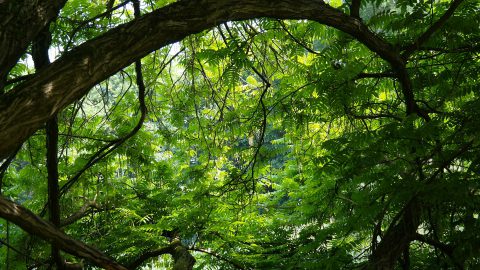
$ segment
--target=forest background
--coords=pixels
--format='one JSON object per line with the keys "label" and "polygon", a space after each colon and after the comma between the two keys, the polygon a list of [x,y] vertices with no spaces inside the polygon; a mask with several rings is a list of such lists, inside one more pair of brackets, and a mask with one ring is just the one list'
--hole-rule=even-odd
{"label": "forest background", "polygon": [[0,192],[0,269],[139,269],[143,267],[183,269],[477,269],[480,265],[480,140],[480,104],[479,93],[480,49],[480,2],[476,0],[383,1],[255,0],[130,0],[126,1],[46,0],[0,0]]}

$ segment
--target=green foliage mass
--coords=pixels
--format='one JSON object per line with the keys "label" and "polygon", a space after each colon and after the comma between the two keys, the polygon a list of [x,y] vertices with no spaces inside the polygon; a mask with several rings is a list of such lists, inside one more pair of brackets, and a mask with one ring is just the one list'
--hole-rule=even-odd
{"label": "green foliage mass", "polygon": [[[62,219],[67,219],[90,203],[83,216],[63,228],[66,233],[103,251],[121,262],[127,263],[146,251],[168,245],[173,236],[180,238],[196,258],[195,269],[349,269],[362,267],[410,202],[415,199],[422,207],[419,227],[407,253],[396,263],[399,270],[407,259],[411,269],[477,269],[480,265],[480,148],[480,108],[479,83],[480,7],[478,1],[465,1],[443,27],[412,55],[407,69],[412,79],[415,98],[419,107],[428,114],[429,120],[407,114],[400,82],[391,76],[392,67],[352,37],[316,22],[266,19],[226,23],[156,51],[142,59],[147,95],[148,116],[140,131],[81,175],[79,179],[61,198]],[[106,143],[131,132],[140,116],[133,65],[94,87],[89,94],[59,114],[60,133],[59,170],[60,185],[65,185]],[[368,27],[400,50],[419,36],[448,9],[450,1],[403,1],[362,1],[361,15]],[[24,145],[4,177],[3,194],[40,214],[46,203],[45,131],[38,131]],[[116,10],[110,18],[103,17],[86,24],[81,23],[105,11],[103,1],[72,0],[67,3],[60,16],[51,27],[58,54],[134,17],[129,6]],[[0,248],[0,265],[8,259],[10,269],[23,269],[27,266],[45,264],[49,257],[49,244],[26,234],[12,224],[2,220],[0,230],[4,235],[9,226],[9,243],[21,252]],[[169,257],[155,257],[144,265],[168,266]],[[144,13],[164,5],[164,1],[144,1]],[[11,72],[19,76],[33,70],[24,61]],[[348,4],[331,0],[333,5],[348,12]],[[65,254],[70,261],[78,260]]]}

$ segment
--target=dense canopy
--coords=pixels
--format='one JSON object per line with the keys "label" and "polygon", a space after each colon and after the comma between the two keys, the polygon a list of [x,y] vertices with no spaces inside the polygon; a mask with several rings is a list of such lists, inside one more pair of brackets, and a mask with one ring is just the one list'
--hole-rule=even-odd
{"label": "dense canopy", "polygon": [[93,0],[4,0],[0,2],[0,219],[0,269],[201,269],[478,269],[480,262],[480,0],[381,1],[373,0],[331,1],[309,0]]}

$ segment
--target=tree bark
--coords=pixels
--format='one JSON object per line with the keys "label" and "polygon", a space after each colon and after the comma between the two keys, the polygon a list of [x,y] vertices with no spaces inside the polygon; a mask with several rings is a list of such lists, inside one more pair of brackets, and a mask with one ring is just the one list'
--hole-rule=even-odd
{"label": "tree bark", "polygon": [[18,60],[25,52],[28,46],[37,36],[56,16],[67,0],[41,0],[37,1],[25,0],[5,0],[0,2],[0,76],[0,92],[3,87],[7,76],[11,69],[16,64]]}
{"label": "tree bark", "polygon": [[334,27],[351,35],[394,66],[405,66],[399,54],[392,49],[390,45],[372,32],[360,21],[341,12],[318,0],[283,0],[279,1],[259,0],[190,0],[176,2],[111,30],[102,35],[83,44],[72,50],[28,80],[5,94],[0,101],[0,159],[6,158],[12,152],[25,140],[45,123],[55,113],[86,94],[91,87],[154,50],[178,41],[189,35],[197,33],[228,21],[267,17],[282,19],[308,19]]}
{"label": "tree bark", "polygon": [[102,267],[108,270],[128,270],[98,250],[83,243],[68,236],[53,225],[40,218],[27,209],[17,204],[2,197],[0,197],[0,217],[10,221],[18,226],[30,234],[35,235],[55,245],[66,252],[78,257],[87,259],[97,266]]}
{"label": "tree bark", "polygon": [[420,223],[420,215],[421,208],[417,199],[414,199],[407,204],[399,215],[399,218],[393,221],[390,225],[381,241],[371,256],[369,263],[363,268],[366,269],[387,270],[394,269],[394,265],[397,260],[409,246],[411,241],[415,239],[417,229]]}
{"label": "tree bark", "polygon": [[[54,117],[47,121],[46,130],[47,165],[48,181],[48,198],[49,220],[55,227],[60,228],[60,208],[58,174],[58,124],[56,114]],[[54,244],[51,248],[52,257],[58,269],[62,269],[64,263],[59,250]]]}

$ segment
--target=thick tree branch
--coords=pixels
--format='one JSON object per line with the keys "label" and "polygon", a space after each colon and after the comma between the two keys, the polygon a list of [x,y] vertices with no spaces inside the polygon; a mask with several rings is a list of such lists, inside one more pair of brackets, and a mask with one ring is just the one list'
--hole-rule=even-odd
{"label": "thick tree branch", "polygon": [[22,142],[45,123],[51,116],[63,108],[86,94],[92,86],[107,78],[122,68],[139,59],[154,50],[220,24],[226,21],[251,19],[261,17],[270,17],[280,19],[307,19],[331,26],[350,34],[393,66],[403,66],[403,60],[385,41],[372,32],[359,20],[330,7],[320,0],[283,0],[274,2],[267,0],[192,0],[188,1],[179,1],[143,16],[129,23],[117,27],[100,36],[81,45],[69,52],[40,72],[33,78],[25,82],[8,92],[0,101],[0,142],[0,158],[5,158]]}
{"label": "thick tree branch", "polygon": [[93,201],[87,202],[77,211],[69,216],[60,223],[60,227],[68,226],[68,225],[72,224],[85,216],[93,211],[93,212],[97,212],[106,211],[114,209],[112,206],[112,208],[108,207],[103,207],[98,205],[95,200]]}
{"label": "thick tree branch", "polygon": [[186,247],[182,245],[181,241],[178,239],[174,239],[171,244],[165,247],[159,249],[148,251],[142,254],[128,265],[128,269],[132,270],[136,269],[140,266],[146,261],[151,258],[165,254],[169,254],[172,255],[174,261],[173,270],[191,270],[195,262],[195,258],[191,255]]}
{"label": "thick tree branch", "polygon": [[422,242],[437,248],[450,257],[452,256],[453,252],[453,247],[450,245],[442,243],[433,239],[428,238],[424,235],[423,235],[416,233],[414,236],[414,240]]}
{"label": "thick tree branch", "polygon": [[192,270],[194,265],[196,261],[195,259],[190,253],[186,247],[182,245],[179,239],[175,239],[172,243],[174,245],[174,249],[172,255],[174,261],[173,270]]}
{"label": "thick tree branch", "polygon": [[127,269],[96,249],[85,244],[68,236],[51,224],[37,216],[27,209],[17,204],[2,197],[0,197],[0,217],[12,222],[30,234],[35,235],[54,244],[62,250],[75,256],[89,260],[97,266],[110,270],[127,270]]}
{"label": "thick tree branch", "polygon": [[415,41],[411,44],[407,46],[402,56],[405,62],[397,65],[395,64],[392,66],[396,72],[399,80],[402,86],[402,92],[404,96],[405,102],[407,109],[407,115],[416,114],[421,117],[427,121],[431,120],[430,119],[429,114],[417,106],[414,96],[412,83],[409,77],[408,73],[406,69],[406,62],[410,55],[428,40],[434,33],[440,29],[451,16],[454,12],[457,7],[464,1],[462,0],[454,0],[447,11],[442,15],[440,19],[433,24]]}
{"label": "thick tree branch", "polygon": [[7,0],[5,1],[0,1],[0,88],[0,92],[2,91],[6,77],[11,69],[25,51],[32,40],[36,38],[38,34],[43,29],[56,17],[59,11],[67,0],[42,0],[38,1],[22,0]]}
{"label": "thick tree branch", "polygon": [[88,213],[90,209],[98,207],[94,201],[91,202],[88,202],[83,205],[78,211],[69,216],[60,223],[60,227],[68,226],[69,225],[75,222],[83,217]]}
{"label": "thick tree branch", "polygon": [[405,50],[402,55],[404,59],[408,59],[410,55],[420,48],[434,33],[440,29],[453,14],[454,12],[463,1],[464,0],[453,0],[450,6],[446,12],[434,23],[420,36],[411,44],[407,46]]}
{"label": "thick tree branch", "polygon": [[464,267],[463,262],[459,261],[455,256],[454,249],[455,251],[455,246],[454,246],[450,244],[446,244],[436,240],[429,238],[424,235],[423,235],[416,233],[414,237],[414,240],[427,244],[434,247],[438,249],[443,253],[448,256],[455,266],[459,269],[464,269]]}
{"label": "thick tree branch", "polygon": [[416,102],[413,90],[413,86],[405,65],[403,63],[402,65],[393,67],[400,83],[403,96],[405,101],[406,109],[406,116],[416,114],[421,117],[428,121],[430,118],[427,113],[421,110],[416,103]]}
{"label": "thick tree branch", "polygon": [[166,254],[170,254],[173,252],[174,246],[170,245],[165,247],[154,250],[147,251],[143,253],[137,258],[127,265],[128,269],[132,270],[136,269],[142,265],[143,263],[151,258]]}

